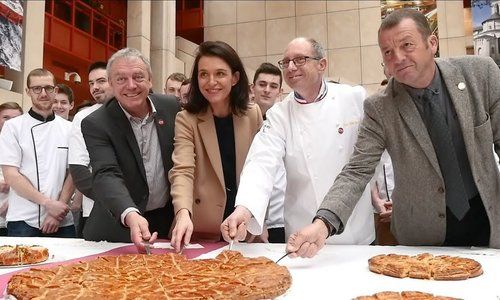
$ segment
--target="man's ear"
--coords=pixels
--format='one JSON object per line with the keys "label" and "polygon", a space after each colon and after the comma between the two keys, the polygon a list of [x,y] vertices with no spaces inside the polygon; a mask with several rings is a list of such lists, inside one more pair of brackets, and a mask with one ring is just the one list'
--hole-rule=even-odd
{"label": "man's ear", "polygon": [[319,60],[319,64],[318,64],[321,71],[325,71],[327,66],[327,61],[326,57],[324,57]]}
{"label": "man's ear", "polygon": [[428,38],[428,43],[432,50],[434,56],[437,52],[438,48],[438,38],[434,35],[430,35]]}
{"label": "man's ear", "polygon": [[251,93],[255,94],[254,89],[255,86],[252,82],[249,86]]}

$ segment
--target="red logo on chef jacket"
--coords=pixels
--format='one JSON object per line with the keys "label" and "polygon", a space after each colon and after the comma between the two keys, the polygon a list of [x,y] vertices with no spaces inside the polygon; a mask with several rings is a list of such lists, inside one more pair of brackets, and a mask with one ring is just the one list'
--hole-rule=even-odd
{"label": "red logo on chef jacket", "polygon": [[344,130],[342,127],[339,127],[338,129],[338,133],[341,134],[343,134]]}
{"label": "red logo on chef jacket", "polygon": [[163,119],[159,119],[158,122],[159,125],[164,125],[165,123]]}

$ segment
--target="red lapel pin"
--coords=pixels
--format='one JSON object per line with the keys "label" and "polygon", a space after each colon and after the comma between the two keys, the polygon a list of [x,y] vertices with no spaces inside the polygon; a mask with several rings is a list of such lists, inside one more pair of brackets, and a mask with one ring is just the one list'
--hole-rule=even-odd
{"label": "red lapel pin", "polygon": [[159,125],[164,125],[164,120],[163,119],[159,119],[158,122]]}
{"label": "red lapel pin", "polygon": [[338,130],[339,135],[340,134],[343,134],[344,130],[341,126]]}

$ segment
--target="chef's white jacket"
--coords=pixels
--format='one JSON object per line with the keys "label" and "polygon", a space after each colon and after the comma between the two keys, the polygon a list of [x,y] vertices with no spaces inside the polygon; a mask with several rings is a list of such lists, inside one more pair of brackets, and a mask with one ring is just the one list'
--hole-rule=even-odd
{"label": "chef's white jacket", "polygon": [[[249,232],[253,234],[261,234],[266,211],[276,175],[280,165],[285,167],[287,184],[286,188],[284,214],[286,237],[311,223],[321,202],[336,178],[352,154],[360,123],[363,117],[363,101],[367,92],[360,86],[353,87],[341,84],[327,83],[327,96],[319,101],[307,104],[301,104],[295,101],[293,91],[281,102],[275,104],[266,114],[267,118],[259,132],[255,137],[248,154],[240,179],[236,203],[249,209],[253,216],[248,225]],[[356,206],[342,234],[331,237],[326,242],[333,244],[370,244],[375,238],[372,209],[368,185],[361,199]]]}
{"label": "chef's white jacket", "polygon": [[[54,200],[58,200],[66,176],[68,156],[68,144],[71,122],[57,116],[53,120],[46,122],[41,121],[31,116],[30,112],[6,121],[0,135],[0,165],[5,165],[17,167],[20,173],[25,176],[38,191]],[[13,221],[25,221],[29,226],[40,228],[46,216],[45,208],[33,202],[18,195],[15,190],[11,187],[8,197],[9,208],[6,217],[7,223]],[[72,214],[68,213],[60,223],[60,227],[68,226],[73,224]]]}
{"label": "chef's white jacket", "polygon": [[[98,103],[92,106],[81,111],[76,114],[73,119],[71,131],[69,141],[69,151],[68,164],[85,166],[90,168],[90,158],[81,129],[81,123],[83,119],[95,111],[103,105]],[[84,195],[83,194],[82,207],[82,214],[84,218],[89,216],[95,202],[90,198]]]}

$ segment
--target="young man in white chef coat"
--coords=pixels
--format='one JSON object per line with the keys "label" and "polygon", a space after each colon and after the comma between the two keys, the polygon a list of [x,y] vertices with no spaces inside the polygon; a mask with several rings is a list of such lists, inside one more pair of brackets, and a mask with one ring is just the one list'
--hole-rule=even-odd
{"label": "young man in white chef coat", "polygon": [[70,122],[54,114],[52,108],[57,90],[53,74],[46,69],[35,69],[28,74],[26,92],[32,99],[32,108],[26,113],[5,123],[0,136],[0,161],[5,179],[11,188],[8,198],[9,208],[6,216],[8,236],[26,236],[75,237],[75,232],[72,215],[69,211],[68,203],[74,191],[74,186],[71,176],[67,174],[68,143],[71,126]]}
{"label": "young man in white chef coat", "polygon": [[[263,119],[266,120],[266,113],[279,99],[282,92],[282,75],[280,69],[271,63],[266,62],[261,64],[255,73],[251,87],[254,97],[254,101],[260,108],[263,115]],[[286,182],[286,177],[285,170],[282,166],[277,172],[275,178],[274,189],[269,199],[269,203],[265,224],[267,228],[261,236],[261,240],[273,243],[285,243],[285,238],[284,221],[283,217]]]}
{"label": "young man in white chef coat", "polygon": [[92,174],[90,170],[90,160],[86,145],[81,130],[81,124],[82,120],[95,111],[113,97],[113,92],[108,82],[108,77],[106,71],[107,62],[97,61],[90,65],[89,70],[89,91],[96,103],[90,107],[79,112],[74,117],[69,142],[69,159],[68,157],[69,168],[74,180],[76,186],[79,191],[83,193],[81,218],[77,230],[77,237],[83,237],[83,228],[94,204],[92,188]]}
{"label": "young man in white chef coat", "polygon": [[[287,237],[312,221],[320,204],[335,178],[351,156],[359,125],[363,116],[362,102],[367,94],[362,87],[328,83],[323,78],[327,65],[327,60],[323,49],[319,43],[309,38],[296,38],[290,42],[285,51],[283,59],[278,63],[283,70],[284,80],[294,90],[283,101],[274,105],[266,114],[267,118],[260,131],[255,137],[249,151],[241,177],[236,200],[236,209],[221,225],[221,231],[225,240],[242,240],[248,231],[253,234],[261,233],[268,203],[278,169],[282,166],[286,168],[287,183],[284,212],[285,230]],[[370,244],[375,238],[369,188],[366,188],[347,225],[343,234],[329,238],[327,242],[338,244]]]}

